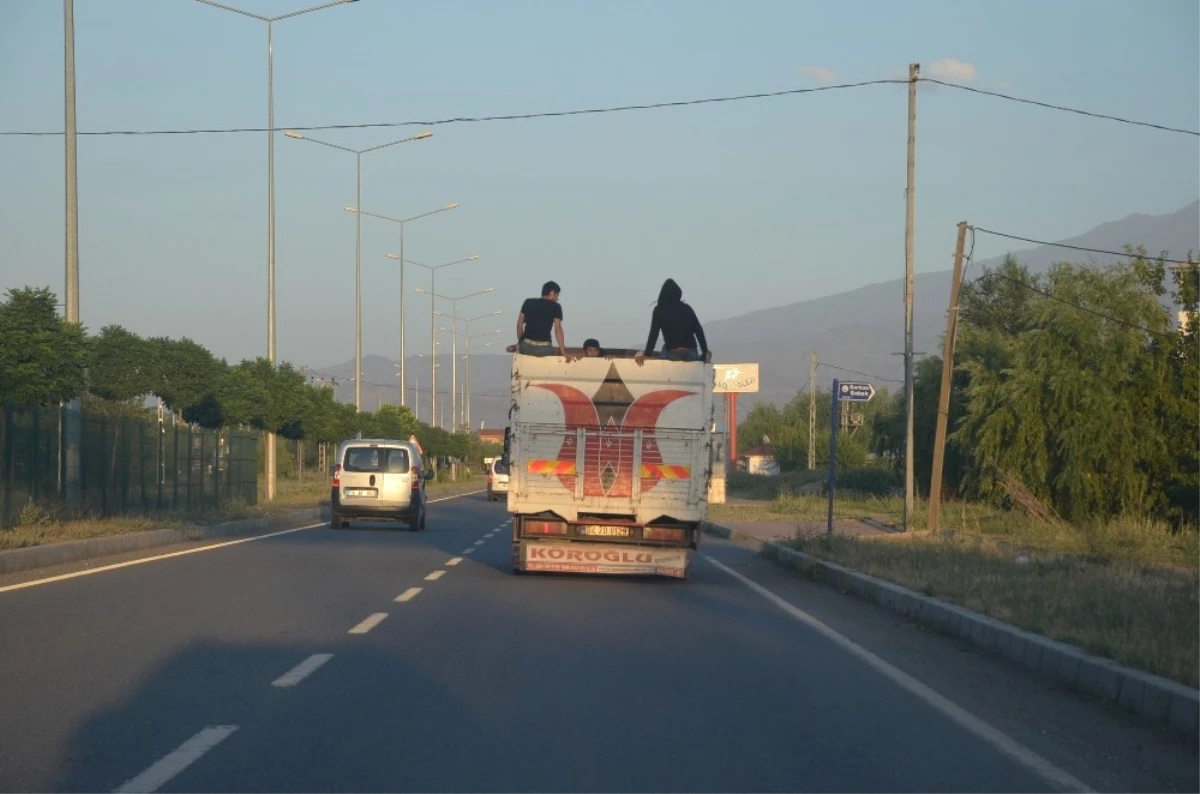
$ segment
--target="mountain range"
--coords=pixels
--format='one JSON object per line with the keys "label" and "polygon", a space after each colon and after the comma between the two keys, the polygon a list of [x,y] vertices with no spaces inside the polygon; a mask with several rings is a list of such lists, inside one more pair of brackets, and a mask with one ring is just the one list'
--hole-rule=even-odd
{"label": "mountain range", "polygon": [[[810,351],[815,349],[822,366],[818,371],[819,385],[827,388],[833,377],[850,377],[892,390],[902,388],[903,366],[899,352],[903,350],[903,278],[823,297],[792,303],[706,323],[705,332],[721,363],[759,363],[761,391],[738,402],[747,409],[760,400],[783,404],[808,383]],[[1200,205],[1199,201],[1165,215],[1134,214],[1096,227],[1080,235],[1055,242],[1078,247],[1120,252],[1125,245],[1143,245],[1151,255],[1166,251],[1171,258],[1184,258],[1188,253],[1200,251]],[[471,423],[473,427],[503,427],[507,417],[510,355],[473,355],[471,361]],[[917,274],[914,286],[914,349],[939,356],[951,283],[951,270]],[[363,410],[375,410],[378,405],[397,402],[396,361],[380,356],[366,356],[363,361]],[[1034,272],[1044,272],[1059,261],[1103,262],[1112,257],[1073,251],[1055,246],[1040,246],[1010,253]],[[417,376],[421,388],[419,416],[429,421],[429,362],[413,356],[408,363],[410,384]],[[353,401],[353,360],[320,369],[321,374],[337,377],[336,396],[341,401]],[[439,392],[443,394],[439,412],[449,411],[450,355],[439,355]],[[1002,257],[972,263],[967,279],[1002,261]]]}

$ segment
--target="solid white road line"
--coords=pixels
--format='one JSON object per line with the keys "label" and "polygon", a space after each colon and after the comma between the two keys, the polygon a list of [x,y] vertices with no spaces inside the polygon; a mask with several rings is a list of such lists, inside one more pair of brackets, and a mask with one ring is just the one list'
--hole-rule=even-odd
{"label": "solid white road line", "polygon": [[237,726],[231,725],[208,726],[141,773],[114,790],[118,794],[149,793],[157,790],[237,730]]}
{"label": "solid white road line", "polygon": [[450,496],[426,500],[430,503],[434,503],[447,501],[471,495],[476,495],[484,492],[484,490],[482,490],[458,494]]}
{"label": "solid white road line", "polygon": [[454,557],[447,561],[444,565],[451,566],[456,566],[462,561],[462,557]]}
{"label": "solid white road line", "polygon": [[271,686],[280,687],[290,687],[295,685],[333,658],[333,654],[325,653],[313,655],[273,682]]}
{"label": "solid white road line", "polygon": [[[6,586],[0,586],[0,593],[22,589],[83,576],[91,575],[136,565],[164,560],[241,544],[254,542],[305,530],[327,527],[327,522],[313,524],[235,540],[221,542],[197,548],[157,555],[99,567]],[[447,501],[484,492],[481,490],[429,500],[430,503]]]}
{"label": "solid white road line", "polygon": [[327,526],[327,522],[318,523],[251,537],[217,543],[206,546],[158,555],[50,577],[32,581],[0,587],[0,593],[104,572],[137,565],[248,543],[297,532]]}
{"label": "solid white road line", "polygon": [[421,587],[410,587],[395,599],[394,600],[401,603],[410,601],[423,591]]}
{"label": "solid white road line", "polygon": [[388,613],[374,613],[351,629],[347,633],[354,634],[365,634],[371,630],[388,617]]}
{"label": "solid white road line", "polygon": [[445,575],[446,571],[444,570],[435,570],[426,576],[425,579],[427,581],[435,581]]}
{"label": "solid white road line", "polygon": [[1082,782],[911,676],[897,668],[756,582],[705,554],[705,559],[749,588],[782,610],[791,617],[816,631],[890,680],[1017,763],[1046,780],[1066,790],[1086,792],[1093,791]]}

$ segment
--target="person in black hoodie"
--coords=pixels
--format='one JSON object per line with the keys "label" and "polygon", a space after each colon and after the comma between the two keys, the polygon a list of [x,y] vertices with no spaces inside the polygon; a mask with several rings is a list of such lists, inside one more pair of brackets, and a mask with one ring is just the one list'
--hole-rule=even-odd
{"label": "person in black hoodie", "polygon": [[682,290],[673,279],[668,278],[663,284],[655,307],[652,312],[651,327],[645,350],[638,353],[635,357],[639,365],[643,364],[645,356],[654,354],[660,332],[664,339],[663,355],[667,360],[684,361],[711,361],[711,356],[702,327],[694,310],[682,300]]}

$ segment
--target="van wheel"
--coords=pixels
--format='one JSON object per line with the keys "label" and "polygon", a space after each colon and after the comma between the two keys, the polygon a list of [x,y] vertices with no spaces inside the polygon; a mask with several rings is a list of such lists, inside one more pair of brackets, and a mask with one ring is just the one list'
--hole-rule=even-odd
{"label": "van wheel", "polygon": [[336,514],[332,514],[329,524],[330,528],[335,530],[340,528],[344,525],[340,518]]}
{"label": "van wheel", "polygon": [[425,508],[422,508],[420,516],[419,529],[424,531],[426,528],[426,524],[427,512]]}

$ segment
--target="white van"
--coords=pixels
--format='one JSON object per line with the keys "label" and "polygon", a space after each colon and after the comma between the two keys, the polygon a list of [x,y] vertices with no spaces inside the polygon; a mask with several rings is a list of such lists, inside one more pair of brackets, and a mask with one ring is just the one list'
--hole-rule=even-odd
{"label": "white van", "polygon": [[411,530],[424,530],[426,522],[426,481],[435,476],[432,470],[423,471],[420,449],[413,442],[388,439],[354,439],[342,442],[338,447],[332,472],[330,526],[335,529],[348,527],[353,520],[387,520],[407,522]]}
{"label": "white van", "polygon": [[500,458],[495,458],[488,463],[487,476],[487,500],[492,501],[498,501],[502,494],[506,496],[509,490],[509,470],[507,464]]}

